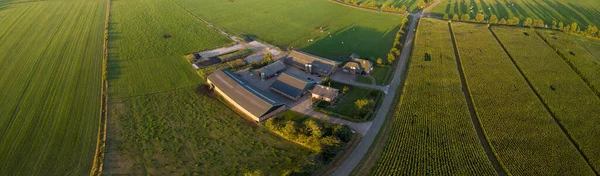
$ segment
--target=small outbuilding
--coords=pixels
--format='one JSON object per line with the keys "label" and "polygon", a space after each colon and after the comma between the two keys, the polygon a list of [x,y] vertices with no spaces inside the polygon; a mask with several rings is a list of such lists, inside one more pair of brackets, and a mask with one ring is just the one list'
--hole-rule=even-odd
{"label": "small outbuilding", "polygon": [[319,75],[325,77],[329,76],[337,70],[340,64],[339,62],[334,61],[306,53],[298,51],[291,51],[290,53],[284,60],[286,64],[296,67],[310,74],[314,74]]}
{"label": "small outbuilding", "polygon": [[348,62],[343,66],[342,70],[347,73],[352,74],[369,74],[373,69],[373,65],[371,61],[363,59],[353,59],[353,60]]}
{"label": "small outbuilding", "polygon": [[256,70],[256,74],[260,76],[262,80],[263,79],[268,79],[280,74],[284,72],[286,68],[285,64],[281,61],[280,62],[279,60],[275,62]]}
{"label": "small outbuilding", "polygon": [[271,86],[270,89],[290,99],[296,101],[302,96],[309,90],[313,88],[317,83],[313,81],[296,75],[286,73],[282,73],[277,79]]}
{"label": "small outbuilding", "polygon": [[319,100],[330,102],[334,101],[337,96],[338,96],[339,92],[339,90],[337,89],[321,85],[316,85],[311,91],[312,97]]}

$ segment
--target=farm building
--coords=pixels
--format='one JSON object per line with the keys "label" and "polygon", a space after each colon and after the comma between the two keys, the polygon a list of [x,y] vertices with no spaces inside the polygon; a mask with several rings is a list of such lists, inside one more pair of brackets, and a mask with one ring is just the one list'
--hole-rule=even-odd
{"label": "farm building", "polygon": [[316,82],[292,74],[282,73],[277,79],[271,86],[270,89],[276,92],[281,94],[286,97],[296,101],[309,90],[315,86]]}
{"label": "farm building", "polygon": [[261,122],[271,117],[280,112],[284,111],[286,107],[284,103],[275,97],[270,96],[261,90],[245,82],[234,73],[228,70],[217,70],[208,76],[208,80],[207,83],[226,100],[246,115],[258,122]]}
{"label": "farm building", "polygon": [[350,55],[350,60],[359,59],[360,59],[360,55],[359,55],[355,53],[354,53]]}
{"label": "farm building", "polygon": [[334,88],[329,87],[320,85],[316,85],[311,91],[312,96],[313,98],[329,102],[331,102],[338,96],[339,90]]}
{"label": "farm building", "polygon": [[260,76],[263,79],[268,79],[282,73],[284,71],[285,71],[286,66],[285,65],[281,60],[277,61],[268,65],[256,70],[256,74]]}
{"label": "farm building", "polygon": [[341,63],[334,61],[316,56],[307,53],[296,51],[292,51],[285,59],[285,63],[290,65],[301,69],[311,74],[317,74],[321,76],[328,76],[335,72],[338,68]]}
{"label": "farm building", "polygon": [[368,74],[373,70],[373,66],[372,62],[367,60],[361,59],[353,59],[353,60],[348,62],[343,66],[342,70],[347,73],[354,74]]}

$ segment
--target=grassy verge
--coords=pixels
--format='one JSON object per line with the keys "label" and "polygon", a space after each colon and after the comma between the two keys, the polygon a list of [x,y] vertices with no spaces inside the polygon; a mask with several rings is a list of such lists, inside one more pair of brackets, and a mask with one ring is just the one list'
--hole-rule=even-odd
{"label": "grassy verge", "polygon": [[357,75],[356,78],[356,80],[354,81],[365,84],[370,84],[368,85],[372,84],[371,79],[371,78],[365,76],[359,75]]}
{"label": "grassy verge", "polygon": [[[334,100],[334,103],[315,107],[314,109],[320,112],[337,117],[351,121],[356,122],[363,122],[372,120],[374,114],[379,107],[382,100],[383,92],[376,90],[360,87],[348,85],[331,81],[331,87],[335,88],[343,92],[345,86],[349,90],[345,93],[341,93],[339,97]],[[361,109],[357,108],[356,102],[359,100],[363,100],[370,101]]]}

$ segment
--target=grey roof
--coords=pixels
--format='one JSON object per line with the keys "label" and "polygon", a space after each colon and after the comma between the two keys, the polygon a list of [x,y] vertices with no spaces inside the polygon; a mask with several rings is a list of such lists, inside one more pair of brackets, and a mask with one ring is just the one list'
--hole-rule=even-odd
{"label": "grey roof", "polygon": [[315,82],[302,77],[295,75],[286,73],[282,73],[277,79],[271,86],[271,89],[275,90],[277,92],[285,95],[289,98],[290,98],[294,99],[299,97],[305,92],[312,88],[317,83]]}
{"label": "grey roof", "polygon": [[332,72],[334,68],[340,64],[339,62],[334,61],[302,52],[296,51],[292,51],[287,57],[285,61],[289,64],[295,65],[300,67],[303,68],[305,64],[311,64],[312,66],[313,71],[319,73],[323,74],[328,75]]}
{"label": "grey roof", "polygon": [[284,104],[279,98],[271,96],[259,89],[247,83],[240,78],[234,73],[228,70],[217,70],[208,76],[208,79],[218,88],[225,94],[247,111],[257,117],[261,117],[270,112],[278,108]]}
{"label": "grey roof", "polygon": [[[343,67],[343,69],[357,71],[355,70],[362,71],[369,73],[371,70],[372,66],[372,62],[368,60],[360,59],[355,59],[352,61],[350,61],[346,63]],[[352,69],[353,68],[355,69]]]}
{"label": "grey roof", "polygon": [[311,91],[312,94],[316,94],[321,96],[323,97],[327,97],[332,99],[335,98],[335,97],[339,91],[338,89],[333,88],[321,85],[316,85]]}
{"label": "grey roof", "polygon": [[349,57],[352,59],[356,59],[360,58],[360,55],[359,55],[355,53],[354,53]]}
{"label": "grey roof", "polygon": [[281,61],[279,60],[275,62],[261,68],[259,70],[260,73],[264,73],[266,75],[272,75],[284,69],[285,69],[285,64]]}

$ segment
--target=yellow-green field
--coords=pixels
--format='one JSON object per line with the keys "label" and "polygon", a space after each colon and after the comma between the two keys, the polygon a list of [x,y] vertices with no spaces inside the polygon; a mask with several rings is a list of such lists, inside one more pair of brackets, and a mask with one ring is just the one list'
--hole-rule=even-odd
{"label": "yellow-green field", "polygon": [[[400,104],[392,125],[386,146],[379,161],[373,170],[374,175],[424,175],[428,174],[437,175],[492,175],[496,173],[477,138],[462,89],[447,22],[433,19],[422,19],[419,24],[416,40],[407,77]],[[425,54],[431,54],[431,60],[425,61]]]}
{"label": "yellow-green field", "polygon": [[101,74],[103,51],[103,33],[105,17],[106,1],[97,0],[87,1],[42,1],[0,6],[0,68],[0,95],[2,103],[0,110],[0,175],[86,175],[90,173],[97,139],[98,123],[100,118]]}

